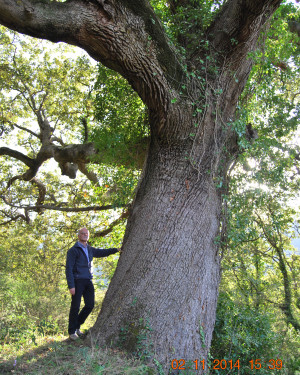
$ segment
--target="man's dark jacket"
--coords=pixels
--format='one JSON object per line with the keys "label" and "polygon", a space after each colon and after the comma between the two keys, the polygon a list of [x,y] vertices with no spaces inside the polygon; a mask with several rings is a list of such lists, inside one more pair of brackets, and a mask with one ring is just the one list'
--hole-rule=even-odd
{"label": "man's dark jacket", "polygon": [[67,253],[66,270],[66,276],[69,290],[70,289],[75,287],[75,279],[92,279],[93,275],[92,270],[92,263],[93,257],[105,257],[115,253],[119,250],[117,248],[101,249],[95,248],[87,245],[89,260],[89,262],[84,251],[78,243],[77,241],[74,246],[69,249]]}

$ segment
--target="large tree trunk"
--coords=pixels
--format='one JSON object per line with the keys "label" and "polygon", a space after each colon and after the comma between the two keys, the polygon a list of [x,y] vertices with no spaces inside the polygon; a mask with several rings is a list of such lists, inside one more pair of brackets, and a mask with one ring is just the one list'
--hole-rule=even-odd
{"label": "large tree trunk", "polygon": [[[157,131],[161,118],[151,111],[150,116],[152,133],[150,146],[141,181],[129,217],[123,245],[123,251],[103,304],[101,312],[93,329],[93,333],[101,344],[116,346],[138,356],[155,358],[163,367],[167,374],[170,369],[172,360],[185,360],[186,366],[195,367],[194,360],[207,360],[214,325],[220,275],[220,244],[222,209],[222,197],[226,183],[226,174],[234,153],[237,149],[236,139],[230,126],[221,127],[234,115],[236,99],[244,84],[242,79],[237,86],[232,84],[232,75],[227,72],[219,76],[218,86],[224,94],[216,96],[212,81],[204,95],[206,107],[198,113],[194,103],[184,101],[170,106],[163,130]],[[245,64],[239,75],[248,75],[249,65]],[[231,98],[233,103],[223,100],[226,96]],[[194,81],[188,89],[191,96]],[[218,111],[222,111],[222,117],[215,116]],[[200,374],[202,369],[198,363],[198,370]]]}
{"label": "large tree trunk", "polygon": [[[196,360],[207,359],[214,323],[220,273],[219,243],[222,196],[221,184],[225,185],[228,166],[238,151],[236,135],[231,126],[239,96],[247,80],[251,67],[248,53],[254,49],[261,28],[279,5],[281,0],[228,0],[207,31],[194,29],[193,50],[187,51],[186,57],[179,57],[170,45],[158,18],[146,0],[103,0],[87,1],[75,0],[63,3],[25,0],[19,3],[12,0],[0,0],[0,23],[30,35],[78,45],[88,51],[93,57],[121,73],[131,84],[150,109],[151,142],[143,174],[128,222],[121,257],[104,301],[102,310],[93,330],[101,344],[116,345],[144,357],[155,357],[167,371],[173,359]],[[169,1],[175,13],[178,7],[196,7],[195,1]],[[200,39],[206,38],[206,44],[194,46],[198,31]],[[178,38],[184,48],[189,45],[187,38]]]}
{"label": "large tree trunk", "polygon": [[192,167],[186,155],[186,149],[156,143],[151,145],[143,178],[136,197],[128,223],[124,243],[124,251],[120,258],[117,269],[109,288],[99,317],[94,327],[101,343],[108,345],[118,345],[132,353],[143,355],[144,351],[155,357],[166,367],[170,367],[172,359],[180,359],[193,360],[206,358],[214,325],[220,275],[220,261],[217,239],[219,232],[221,205],[220,195],[210,174],[200,176],[198,171]]}

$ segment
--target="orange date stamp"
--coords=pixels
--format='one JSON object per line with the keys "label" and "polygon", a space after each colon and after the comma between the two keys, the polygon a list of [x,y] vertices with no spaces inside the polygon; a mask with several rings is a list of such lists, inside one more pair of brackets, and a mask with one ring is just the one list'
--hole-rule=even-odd
{"label": "orange date stamp", "polygon": [[[199,370],[205,370],[209,369],[214,370],[230,370],[235,369],[239,370],[241,367],[241,363],[240,359],[236,360],[215,359],[209,363],[204,360],[197,360],[187,362],[183,359],[173,359],[171,363],[171,368],[174,370],[184,370],[188,369]],[[270,370],[280,370],[283,365],[282,360],[278,359],[271,359],[266,361],[259,359],[252,359],[247,363],[247,367],[251,370],[269,369]]]}

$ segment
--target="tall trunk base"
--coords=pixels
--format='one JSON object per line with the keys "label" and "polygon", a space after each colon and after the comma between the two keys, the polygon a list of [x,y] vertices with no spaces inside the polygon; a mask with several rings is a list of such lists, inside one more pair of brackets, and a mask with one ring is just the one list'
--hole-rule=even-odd
{"label": "tall trunk base", "polygon": [[127,226],[122,253],[115,273],[105,298],[101,312],[94,328],[100,344],[119,347],[141,358],[155,358],[168,372],[173,359],[191,361],[206,359],[214,325],[220,274],[220,262],[216,238],[219,232],[219,222],[221,201],[209,174],[201,178],[182,155],[171,153],[167,150],[158,150],[149,155],[144,175]]}

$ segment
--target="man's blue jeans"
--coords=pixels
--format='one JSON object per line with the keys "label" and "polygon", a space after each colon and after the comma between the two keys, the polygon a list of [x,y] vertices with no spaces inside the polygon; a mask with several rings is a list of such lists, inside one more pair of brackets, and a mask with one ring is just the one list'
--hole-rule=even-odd
{"label": "man's blue jeans", "polygon": [[[72,299],[69,317],[68,333],[71,334],[75,333],[76,329],[79,329],[80,327],[85,321],[93,309],[94,305],[95,296],[94,285],[90,279],[79,279],[75,281],[75,295],[72,295]],[[82,296],[83,297],[85,305],[79,313],[80,305]]]}

